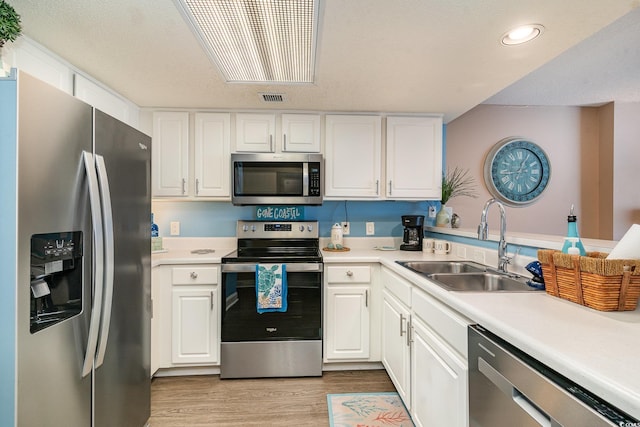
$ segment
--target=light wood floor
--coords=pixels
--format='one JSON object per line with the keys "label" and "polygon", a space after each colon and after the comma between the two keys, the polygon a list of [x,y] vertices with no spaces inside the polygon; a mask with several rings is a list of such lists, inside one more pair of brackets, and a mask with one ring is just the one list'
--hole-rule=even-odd
{"label": "light wood floor", "polygon": [[326,398],[326,394],[334,393],[378,392],[396,391],[385,370],[368,370],[366,371],[338,371],[324,372],[322,377],[310,378],[246,379],[232,379],[220,380],[219,376],[158,377],[152,381],[150,427],[235,426],[329,426]]}

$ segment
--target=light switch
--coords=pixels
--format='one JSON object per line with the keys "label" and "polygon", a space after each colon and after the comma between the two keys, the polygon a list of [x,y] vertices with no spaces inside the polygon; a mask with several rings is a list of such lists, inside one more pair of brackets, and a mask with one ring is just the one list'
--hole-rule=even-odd
{"label": "light switch", "polygon": [[366,222],[366,235],[374,235],[375,233],[375,223],[373,222]]}

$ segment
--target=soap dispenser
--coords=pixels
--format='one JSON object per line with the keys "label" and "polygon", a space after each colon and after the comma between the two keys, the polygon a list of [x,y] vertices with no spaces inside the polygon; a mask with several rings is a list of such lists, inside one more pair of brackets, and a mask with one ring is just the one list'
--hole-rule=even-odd
{"label": "soap dispenser", "polygon": [[[563,245],[562,252],[568,254],[578,254],[582,256],[586,255],[585,249],[579,237],[577,225],[577,218],[574,214],[574,205],[571,205],[570,213],[567,220],[568,222],[568,227],[567,236]],[[571,248],[577,248],[578,252],[573,249]]]}

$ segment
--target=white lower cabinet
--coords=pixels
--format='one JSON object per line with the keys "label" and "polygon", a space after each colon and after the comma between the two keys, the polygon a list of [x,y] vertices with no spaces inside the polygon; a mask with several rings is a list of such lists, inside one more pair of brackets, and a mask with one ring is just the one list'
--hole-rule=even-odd
{"label": "white lower cabinet", "polygon": [[172,291],[172,363],[177,364],[189,363],[210,364],[218,362],[217,337],[216,329],[217,317],[217,289],[212,286],[198,286],[196,287],[175,287]]}
{"label": "white lower cabinet", "polygon": [[473,323],[395,273],[383,267],[381,275],[384,288],[383,293],[382,332],[383,336],[382,345],[383,363],[405,405],[410,412],[417,427],[441,426],[468,427],[468,398],[467,325]]}
{"label": "white lower cabinet", "polygon": [[219,360],[219,344],[218,319],[219,301],[217,288],[219,267],[189,266],[172,268],[172,320],[171,359],[173,364],[216,364]]}
{"label": "white lower cabinet", "polygon": [[410,310],[396,298],[386,289],[383,292],[382,325],[382,362],[398,393],[404,402],[407,409],[411,409],[410,366],[410,344],[408,340],[408,331],[410,319]]}
{"label": "white lower cabinet", "polygon": [[220,299],[218,286],[220,271],[219,265],[207,264],[198,265],[162,266],[154,268],[152,275],[152,293],[154,312],[152,323],[152,370],[192,366],[210,366],[219,364],[220,326],[219,315]]}
{"label": "white lower cabinet", "polygon": [[467,386],[467,363],[456,355],[416,317],[412,317],[411,378],[412,417],[416,426],[466,426]]}
{"label": "white lower cabinet", "polygon": [[330,361],[359,359],[367,361],[370,357],[370,323],[372,299],[371,294],[371,267],[367,265],[341,265],[326,267],[325,306],[325,325],[324,330],[325,360]]}

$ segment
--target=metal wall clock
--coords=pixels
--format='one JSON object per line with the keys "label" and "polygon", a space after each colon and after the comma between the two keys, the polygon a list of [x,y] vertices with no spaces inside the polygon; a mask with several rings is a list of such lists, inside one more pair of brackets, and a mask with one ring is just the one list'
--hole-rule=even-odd
{"label": "metal wall clock", "polygon": [[551,171],[550,163],[547,154],[536,144],[520,137],[510,137],[500,141],[490,150],[485,159],[484,166],[484,179],[489,191],[493,196],[507,205],[515,207],[521,207],[534,203],[543,193],[547,187],[550,179]]}

